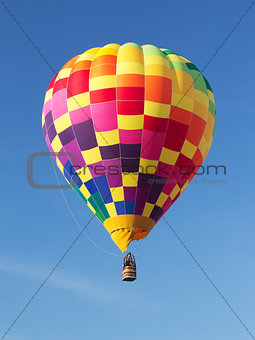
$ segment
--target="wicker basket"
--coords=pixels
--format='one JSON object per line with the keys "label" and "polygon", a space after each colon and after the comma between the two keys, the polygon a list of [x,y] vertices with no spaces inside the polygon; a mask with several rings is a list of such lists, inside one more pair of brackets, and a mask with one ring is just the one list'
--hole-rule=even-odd
{"label": "wicker basket", "polygon": [[122,275],[122,281],[132,281],[136,280],[136,266],[123,266]]}

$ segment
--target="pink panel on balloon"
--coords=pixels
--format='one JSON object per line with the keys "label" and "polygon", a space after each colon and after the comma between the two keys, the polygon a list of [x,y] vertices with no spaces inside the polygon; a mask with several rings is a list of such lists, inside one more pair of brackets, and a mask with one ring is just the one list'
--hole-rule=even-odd
{"label": "pink panel on balloon", "polygon": [[118,128],[117,120],[116,105],[116,101],[111,101],[113,102],[108,102],[95,104],[91,104],[91,108],[94,127],[96,132],[99,131],[103,132],[104,131],[108,131],[113,130]]}
{"label": "pink panel on balloon", "polygon": [[46,115],[50,110],[51,112],[51,100],[49,100],[44,104],[43,111],[45,117],[45,113]]}
{"label": "pink panel on balloon", "polygon": [[53,119],[55,120],[59,117],[68,112],[66,94],[66,89],[62,89],[53,94],[52,99],[52,109]]}
{"label": "pink panel on balloon", "polygon": [[173,203],[172,199],[169,197],[166,201],[162,207],[163,211],[166,212]]}
{"label": "pink panel on balloon", "polygon": [[154,160],[158,160],[160,157],[161,152],[165,137],[165,132],[161,132],[161,133],[147,130],[143,130],[143,136],[142,145],[141,158],[149,159]]}
{"label": "pink panel on balloon", "polygon": [[47,146],[48,146],[49,150],[52,154],[51,155],[56,162],[56,156],[54,151],[52,147],[49,139],[47,133],[45,137],[45,138]]}
{"label": "pink panel on balloon", "polygon": [[98,162],[90,165],[88,165],[88,168],[90,172],[92,177],[94,178],[99,177],[103,175],[105,175],[106,171],[105,166],[104,166],[102,161]]}
{"label": "pink panel on balloon", "polygon": [[170,174],[171,174],[174,169],[174,171],[178,170],[178,168],[172,165],[169,165],[160,161],[159,161],[156,171],[156,175],[157,175],[164,178],[168,178]]}
{"label": "pink panel on balloon", "polygon": [[104,165],[106,169],[106,174],[109,185],[111,188],[122,186],[122,181],[121,162],[119,157],[118,159],[106,160],[103,161]]}
{"label": "pink panel on balloon", "polygon": [[59,150],[60,155],[58,157],[62,165],[65,166],[65,165],[69,158],[65,155],[66,152],[64,148],[62,147],[60,151]]}
{"label": "pink panel on balloon", "polygon": [[77,124],[88,120],[91,119],[91,111],[90,106],[88,106],[72,111],[69,112],[70,117],[72,124]]}
{"label": "pink panel on balloon", "polygon": [[120,129],[119,132],[120,143],[123,144],[139,144],[141,143],[142,135],[142,130],[124,130]]}
{"label": "pink panel on balloon", "polygon": [[76,165],[75,169],[78,169],[83,167],[84,165],[85,167],[85,162],[80,150],[79,146],[76,140],[74,138],[74,140],[70,142],[64,146],[64,150],[68,153],[68,157],[73,165]]}

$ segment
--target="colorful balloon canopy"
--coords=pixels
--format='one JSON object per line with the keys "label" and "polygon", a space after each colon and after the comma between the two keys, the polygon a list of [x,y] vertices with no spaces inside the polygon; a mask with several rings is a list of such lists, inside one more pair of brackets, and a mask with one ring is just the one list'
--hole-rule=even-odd
{"label": "colorful balloon canopy", "polygon": [[169,50],[150,45],[140,46],[134,43],[127,43],[123,45],[109,44],[101,48],[93,48],[71,59],[52,80],[46,93],[42,117],[43,132],[50,151],[57,153],[53,157],[64,176],[105,227],[121,251],[125,252],[130,242],[144,238],[183,192],[202,164],[210,148],[213,138],[216,120],[214,98],[210,85],[193,63]]}

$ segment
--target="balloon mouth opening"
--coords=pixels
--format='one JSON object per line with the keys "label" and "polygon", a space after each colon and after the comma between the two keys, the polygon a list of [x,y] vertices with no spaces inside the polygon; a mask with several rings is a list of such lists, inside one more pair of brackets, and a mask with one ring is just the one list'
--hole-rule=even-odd
{"label": "balloon mouth opening", "polygon": [[113,230],[110,234],[112,239],[122,252],[124,254],[127,250],[128,247],[131,242],[140,240],[144,238],[148,235],[149,231],[146,230],[138,227],[121,227]]}
{"label": "balloon mouth opening", "polygon": [[137,215],[121,215],[117,216],[111,217],[104,221],[104,225],[107,230],[110,234],[112,239],[124,254],[126,250],[131,242],[133,241],[142,239],[146,237],[154,226],[155,225],[155,221],[148,217]]}

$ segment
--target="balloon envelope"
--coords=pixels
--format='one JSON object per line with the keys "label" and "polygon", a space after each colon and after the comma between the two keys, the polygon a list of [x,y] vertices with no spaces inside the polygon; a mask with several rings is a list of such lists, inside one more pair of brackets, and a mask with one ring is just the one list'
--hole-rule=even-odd
{"label": "balloon envelope", "polygon": [[216,119],[213,93],[209,84],[193,63],[169,50],[150,45],[140,46],[134,43],[127,43],[121,46],[117,44],[109,44],[101,48],[93,48],[75,57],[65,64],[51,82],[46,93],[42,116],[43,132],[50,151],[57,153],[53,157],[64,176],[105,227],[121,251],[125,252],[130,242],[144,238],[185,189],[201,166],[210,148],[214,133]]}

